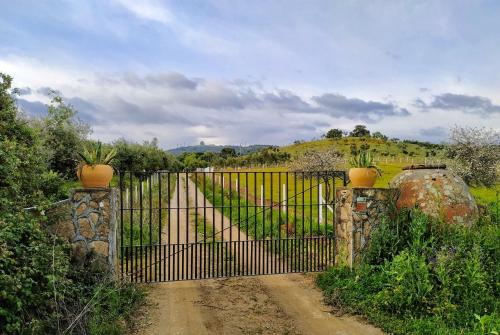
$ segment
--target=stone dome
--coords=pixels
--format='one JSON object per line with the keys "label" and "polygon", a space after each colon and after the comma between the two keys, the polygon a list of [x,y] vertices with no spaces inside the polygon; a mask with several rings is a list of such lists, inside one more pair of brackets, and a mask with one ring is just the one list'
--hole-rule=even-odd
{"label": "stone dome", "polygon": [[398,208],[406,207],[412,208],[416,205],[425,213],[434,217],[441,218],[446,222],[452,224],[471,224],[478,217],[478,209],[474,199],[465,183],[460,177],[456,176],[450,171],[442,168],[439,169],[422,166],[415,167],[405,167],[403,172],[394,177],[390,183],[390,187],[398,189],[399,193],[397,204]]}

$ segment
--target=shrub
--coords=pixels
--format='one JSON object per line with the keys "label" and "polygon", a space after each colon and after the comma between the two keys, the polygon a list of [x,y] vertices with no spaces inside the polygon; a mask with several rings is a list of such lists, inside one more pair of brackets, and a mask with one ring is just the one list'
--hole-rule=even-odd
{"label": "shrub", "polygon": [[353,269],[341,268],[333,268],[318,277],[318,285],[324,289],[327,301],[338,309],[354,313],[364,314],[367,318],[387,331],[397,334],[493,334],[500,329],[500,296],[498,280],[500,276],[500,227],[489,220],[482,220],[471,227],[455,226],[448,225],[430,219],[417,210],[410,211],[406,210],[400,211],[392,210],[373,232],[370,243],[358,268]]}
{"label": "shrub", "polygon": [[70,281],[67,277],[69,262],[63,247],[49,240],[37,226],[36,222],[27,215],[5,215],[0,220],[0,297],[2,303],[0,307],[0,333],[16,334],[21,333],[49,333],[54,325],[52,321],[58,319],[57,302],[60,298],[59,294],[54,291],[55,285],[67,286]]}
{"label": "shrub", "polygon": [[68,330],[77,334],[123,334],[126,323],[122,321],[127,318],[135,307],[139,306],[144,297],[144,293],[132,284],[121,284],[112,282],[98,273],[94,273],[87,267],[77,270],[71,267],[68,252],[68,246],[46,234],[39,226],[38,222],[27,214],[14,215],[4,214],[0,219],[0,302],[0,334],[56,334]]}
{"label": "shrub", "polygon": [[490,186],[494,184],[498,181],[498,172],[497,168],[500,163],[500,132],[493,129],[466,127],[457,127],[451,129],[450,141],[450,145],[447,149],[447,156],[453,159],[452,166],[453,171],[463,178],[468,185],[481,185]]}

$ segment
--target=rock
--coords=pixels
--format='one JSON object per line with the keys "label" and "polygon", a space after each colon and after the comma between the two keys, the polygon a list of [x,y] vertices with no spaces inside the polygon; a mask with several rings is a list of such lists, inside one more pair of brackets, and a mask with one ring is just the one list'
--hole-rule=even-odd
{"label": "rock", "polygon": [[76,233],[75,228],[70,218],[68,220],[57,222],[51,226],[50,231],[54,234],[63,239],[69,242],[71,242],[74,238]]}
{"label": "rock", "polygon": [[109,254],[109,245],[107,242],[101,241],[93,241],[91,242],[90,243],[90,250],[94,253],[98,255],[105,256],[107,257]]}
{"label": "rock", "polygon": [[88,251],[86,242],[82,240],[73,243],[72,246],[71,255],[72,261],[78,265],[83,265],[85,262],[87,255]]}
{"label": "rock", "polygon": [[108,234],[109,234],[109,230],[110,230],[108,225],[103,223],[104,224],[99,225],[98,229],[97,229],[99,236],[107,238]]}
{"label": "rock", "polygon": [[99,214],[95,212],[91,212],[89,215],[90,220],[91,220],[94,225],[97,225],[99,220]]}
{"label": "rock", "polygon": [[90,239],[94,237],[94,231],[91,223],[89,219],[87,218],[80,218],[78,221],[79,227],[79,231],[81,235],[88,239]]}
{"label": "rock", "polygon": [[87,204],[86,203],[82,203],[77,207],[76,211],[76,215],[79,216],[83,214],[87,208]]}

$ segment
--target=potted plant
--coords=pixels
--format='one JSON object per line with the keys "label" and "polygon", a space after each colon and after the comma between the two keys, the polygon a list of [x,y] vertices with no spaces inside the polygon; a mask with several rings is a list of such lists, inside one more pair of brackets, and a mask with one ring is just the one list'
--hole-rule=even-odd
{"label": "potted plant", "polygon": [[361,149],[360,151],[356,153],[351,159],[351,167],[349,170],[349,178],[352,184],[352,187],[373,187],[376,181],[377,177],[381,175],[381,169],[373,164],[373,158],[369,152],[365,149]]}
{"label": "potted plant", "polygon": [[113,169],[111,165],[109,165],[116,155],[116,150],[112,149],[105,153],[102,148],[102,143],[99,141],[89,149],[85,148],[83,152],[78,153],[82,160],[77,169],[77,175],[83,187],[88,188],[107,188],[113,176]]}

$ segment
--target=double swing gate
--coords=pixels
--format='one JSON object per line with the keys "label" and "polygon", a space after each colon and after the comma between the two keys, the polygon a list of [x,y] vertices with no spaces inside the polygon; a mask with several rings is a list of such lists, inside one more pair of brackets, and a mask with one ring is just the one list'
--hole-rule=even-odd
{"label": "double swing gate", "polygon": [[136,282],[154,282],[285,273],[321,271],[333,263],[335,250],[334,221],[334,201],[335,187],[347,183],[345,171],[313,172],[264,172],[260,171],[182,172],[155,171],[151,172],[121,172],[119,181],[120,191],[120,211],[119,215],[120,257],[122,276]]}

